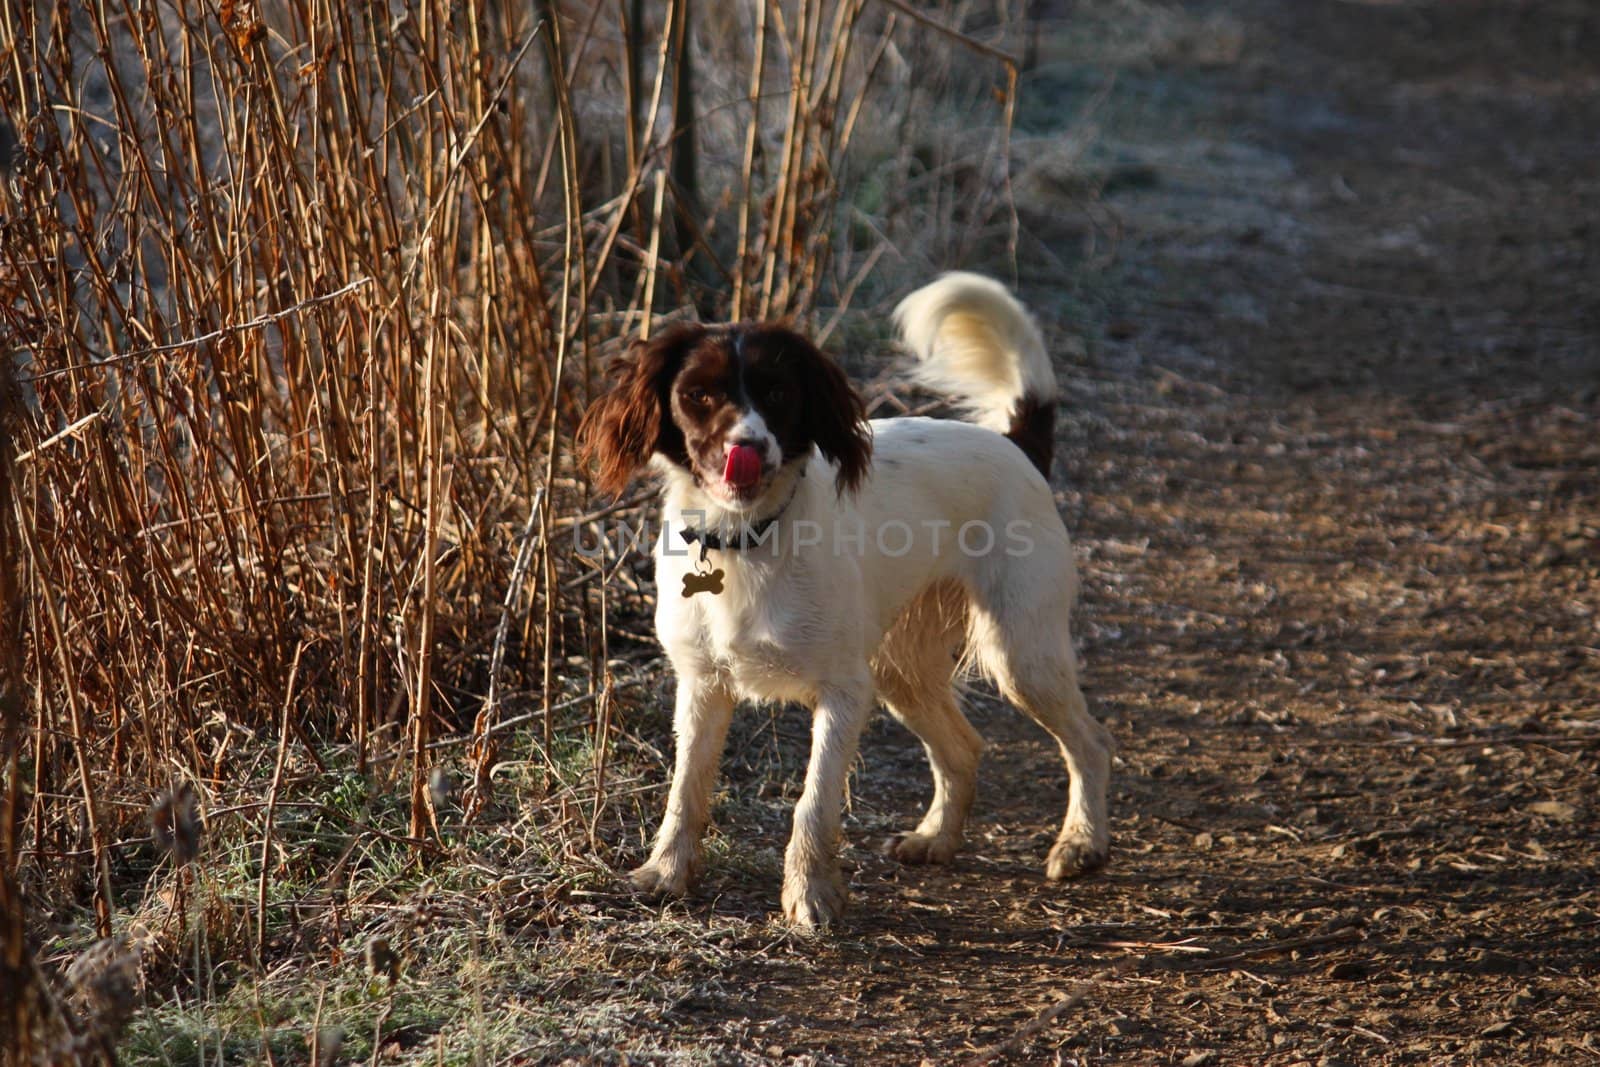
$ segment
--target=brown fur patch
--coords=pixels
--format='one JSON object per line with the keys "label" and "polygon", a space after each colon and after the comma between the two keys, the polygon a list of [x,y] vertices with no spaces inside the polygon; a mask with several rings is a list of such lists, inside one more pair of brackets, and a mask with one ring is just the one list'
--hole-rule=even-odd
{"label": "brown fur patch", "polygon": [[1018,401],[1013,411],[1010,428],[1005,435],[1019,447],[1045,476],[1049,477],[1054,451],[1054,428],[1056,405],[1054,401],[1042,401],[1032,394],[1026,394]]}

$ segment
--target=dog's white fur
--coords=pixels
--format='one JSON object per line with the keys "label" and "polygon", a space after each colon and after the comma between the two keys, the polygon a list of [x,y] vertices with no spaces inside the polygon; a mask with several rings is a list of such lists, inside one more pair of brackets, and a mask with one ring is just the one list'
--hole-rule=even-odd
{"label": "dog's white fur", "polygon": [[[1078,590],[1071,546],[1047,481],[1002,431],[1023,392],[1053,399],[1057,387],[1037,326],[1004,288],[979,275],[951,274],[909,296],[896,311],[902,333],[923,362],[921,377],[970,407],[981,425],[919,417],[873,421],[873,467],[857,494],[839,498],[830,465],[819,456],[780,475],[758,500],[739,508],[711,496],[685,471],[657,457],[654,467],[665,476],[664,528],[655,550],[658,584],[657,631],[677,673],[676,764],[664,818],[648,861],[632,874],[636,885],[655,892],[683,893],[698,873],[714,778],[736,700],[797,701],[813,709],[812,753],[786,856],[782,903],[787,918],[802,926],[825,926],[841,914],[846,894],[837,864],[842,796],[863,725],[878,699],[924,742],[933,769],[934,798],[921,823],[894,846],[906,862],[946,862],[956,852],[972,799],[982,741],[959,710],[951,678],[962,650],[1002,693],[1057,739],[1071,777],[1066,817],[1045,868],[1052,879],[1070,876],[1103,864],[1109,843],[1105,796],[1112,748],[1106,731],[1090,717],[1078,685],[1068,619]],[[779,550],[711,551],[708,562],[727,574],[723,595],[678,596],[684,574],[695,569],[699,551],[680,542],[677,530],[731,524],[771,514],[788,502],[777,532]],[[982,552],[981,525],[961,533],[968,523],[984,524],[994,535],[990,552]]]}

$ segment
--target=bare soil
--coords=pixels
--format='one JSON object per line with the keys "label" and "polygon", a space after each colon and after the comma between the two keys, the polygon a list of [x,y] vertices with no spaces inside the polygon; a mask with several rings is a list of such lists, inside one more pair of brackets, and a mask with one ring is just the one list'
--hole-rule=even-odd
{"label": "bare soil", "polygon": [[[1046,883],[1041,867],[1065,798],[1059,758],[1031,724],[977,692],[969,713],[991,744],[967,849],[949,869],[900,868],[878,851],[890,833],[914,823],[929,792],[920,748],[887,720],[868,731],[849,824],[854,905],[841,932],[816,939],[775,926],[778,861],[806,723],[758,713],[738,726],[707,884],[693,900],[657,910],[619,897],[600,906],[619,928],[612,963],[653,968],[690,991],[636,1020],[607,1058],[640,1059],[666,1047],[722,1062],[951,1063],[998,1048],[1005,1063],[1579,1063],[1600,1061],[1600,844],[1592,830],[1600,757],[1600,65],[1600,13],[1586,3],[1255,1],[1162,8],[1195,32],[1145,61],[1098,73],[1053,60],[1079,5],[1056,8],[1025,90],[1068,118],[1093,105],[1104,212],[1121,228],[1113,259],[1086,258],[1083,213],[1042,198],[1024,202],[1023,289],[1059,339],[1087,336],[1086,354],[1066,359],[1058,484],[1087,584],[1078,624],[1090,701],[1118,738],[1112,863],[1103,874],[1064,886]],[[657,958],[636,945],[655,919],[670,919]],[[1024,110],[1034,137],[1049,136],[1049,109]]]}

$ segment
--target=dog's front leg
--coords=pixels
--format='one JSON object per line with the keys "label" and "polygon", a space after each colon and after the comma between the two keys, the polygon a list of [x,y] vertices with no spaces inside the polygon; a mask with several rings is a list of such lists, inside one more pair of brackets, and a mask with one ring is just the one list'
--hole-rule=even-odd
{"label": "dog's front leg", "polygon": [[826,927],[842,915],[846,901],[846,891],[838,863],[842,801],[847,776],[855,755],[859,737],[871,706],[871,683],[864,671],[860,679],[846,685],[828,687],[821,692],[813,710],[812,746],[804,790],[795,810],[793,833],[786,853],[782,903],[786,918],[796,925],[809,928]]}
{"label": "dog's front leg", "polygon": [[704,675],[680,674],[675,707],[675,768],[665,813],[649,860],[630,874],[634,886],[647,893],[683,896],[698,877],[702,868],[701,838],[709,819],[711,796],[734,705],[733,696],[721,682]]}

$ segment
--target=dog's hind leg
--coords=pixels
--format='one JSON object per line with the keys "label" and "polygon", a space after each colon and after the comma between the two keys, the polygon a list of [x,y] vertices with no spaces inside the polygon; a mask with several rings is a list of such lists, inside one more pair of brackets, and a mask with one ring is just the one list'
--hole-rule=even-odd
{"label": "dog's hind leg", "polygon": [[919,693],[903,692],[880,692],[890,712],[923,742],[932,770],[934,794],[926,813],[916,828],[899,836],[890,847],[890,854],[904,864],[942,864],[950,862],[962,843],[963,827],[974,797],[977,773],[983,741],[963,715],[947,682]]}
{"label": "dog's hind leg", "polygon": [[908,608],[887,636],[873,665],[879,696],[893,716],[923,742],[931,767],[934,790],[932,801],[919,826],[893,840],[889,853],[904,864],[949,863],[960,846],[964,823],[972,804],[983,741],[961,712],[951,682],[956,655],[965,636],[965,594],[956,586],[943,584],[927,591]]}
{"label": "dog's hind leg", "polygon": [[1062,597],[1058,604],[1047,604],[1048,611],[1014,611],[1000,619],[988,613],[975,613],[971,632],[975,651],[988,674],[994,679],[1002,695],[1041,725],[1058,742],[1070,776],[1068,804],[1062,828],[1046,862],[1046,875],[1053,880],[1071,878],[1103,867],[1109,856],[1109,824],[1106,799],[1113,745],[1108,731],[1091,717],[1078,683],[1075,658],[1066,624],[1071,598]]}

